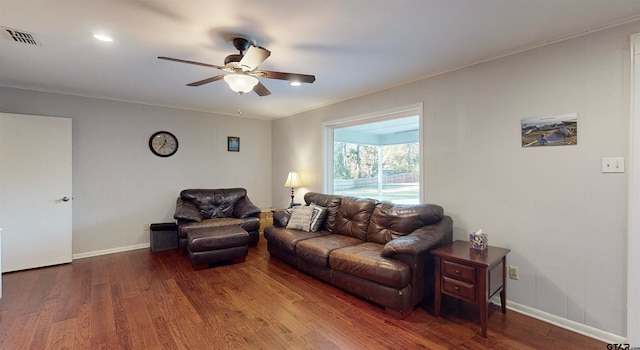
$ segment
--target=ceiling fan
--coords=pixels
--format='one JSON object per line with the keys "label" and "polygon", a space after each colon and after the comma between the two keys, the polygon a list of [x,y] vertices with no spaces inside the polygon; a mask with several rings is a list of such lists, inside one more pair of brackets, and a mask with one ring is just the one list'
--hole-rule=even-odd
{"label": "ceiling fan", "polygon": [[224,62],[224,66],[220,66],[181,59],[159,56],[158,59],[173,61],[177,62],[198,65],[218,69],[231,74],[221,74],[202,80],[187,84],[187,86],[198,86],[224,79],[233,91],[241,93],[245,93],[252,90],[260,96],[266,96],[272,93],[256,78],[263,78],[283,80],[289,81],[293,85],[297,85],[301,83],[313,83],[316,77],[312,75],[279,72],[263,70],[258,70],[257,67],[269,57],[271,52],[265,48],[257,46],[246,38],[242,37],[232,37],[229,40],[240,53],[227,56]]}

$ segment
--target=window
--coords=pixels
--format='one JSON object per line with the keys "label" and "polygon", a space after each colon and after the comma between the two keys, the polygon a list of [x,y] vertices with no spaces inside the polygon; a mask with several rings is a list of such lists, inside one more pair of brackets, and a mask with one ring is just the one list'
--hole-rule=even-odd
{"label": "window", "polygon": [[326,125],[327,142],[325,170],[327,182],[325,184],[326,192],[343,195],[374,198],[399,203],[417,203],[421,202],[420,187],[420,107],[398,112],[389,113],[382,116],[365,117]]}

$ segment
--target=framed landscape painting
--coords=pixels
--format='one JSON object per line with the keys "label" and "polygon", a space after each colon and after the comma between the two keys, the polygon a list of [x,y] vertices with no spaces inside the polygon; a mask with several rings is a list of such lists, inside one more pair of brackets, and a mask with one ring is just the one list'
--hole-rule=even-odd
{"label": "framed landscape painting", "polygon": [[552,146],[573,145],[577,145],[578,121],[577,113],[569,113],[567,114],[562,114],[542,116],[527,118],[521,120],[522,147],[535,147]]}

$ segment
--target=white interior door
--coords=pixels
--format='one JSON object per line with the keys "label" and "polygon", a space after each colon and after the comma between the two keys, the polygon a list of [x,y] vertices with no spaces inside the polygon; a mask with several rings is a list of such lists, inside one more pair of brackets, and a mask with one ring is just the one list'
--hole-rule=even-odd
{"label": "white interior door", "polygon": [[71,262],[72,258],[72,125],[70,118],[61,118],[0,113],[0,225],[3,229],[1,246],[2,272],[14,271]]}

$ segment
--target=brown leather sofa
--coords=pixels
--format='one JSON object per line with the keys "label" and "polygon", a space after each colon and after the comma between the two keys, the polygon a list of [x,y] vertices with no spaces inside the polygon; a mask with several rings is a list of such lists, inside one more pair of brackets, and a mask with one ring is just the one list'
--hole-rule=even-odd
{"label": "brown leather sofa", "polygon": [[286,228],[291,215],[285,211],[274,212],[274,225],[265,228],[264,234],[270,255],[322,280],[385,308],[386,312],[399,319],[407,317],[424,298],[434,294],[434,260],[429,251],[452,242],[452,218],[444,215],[442,206],[431,204],[401,205],[367,198],[345,197],[310,192],[303,196],[307,205],[315,204],[327,208],[327,215],[319,231],[315,232]]}
{"label": "brown leather sofa", "polygon": [[189,189],[181,191],[176,203],[176,209],[174,214],[178,227],[179,249],[183,254],[187,254],[187,236],[189,232],[202,231],[217,227],[238,225],[249,233],[249,245],[254,246],[258,244],[260,223],[259,216],[261,210],[250,201],[244,188],[232,188],[228,189]]}

